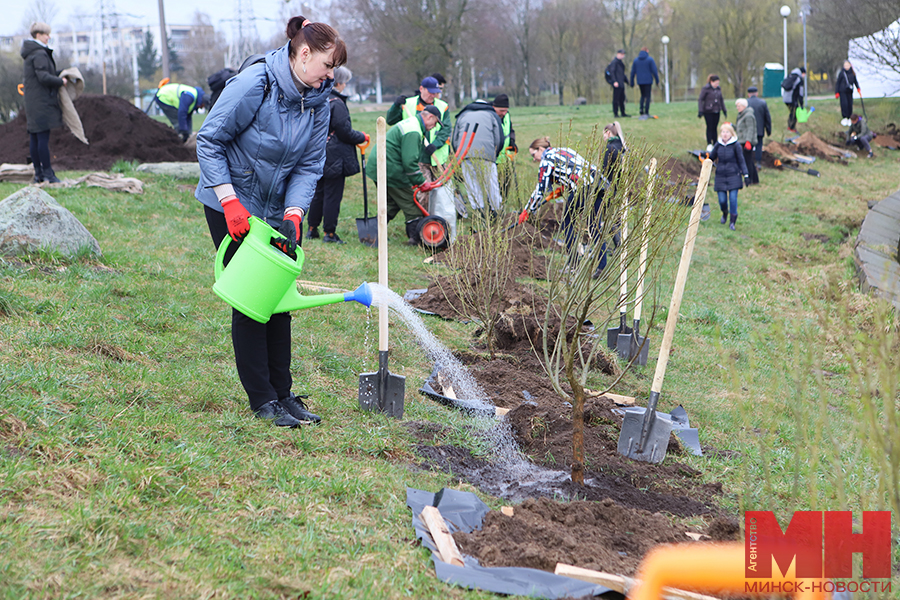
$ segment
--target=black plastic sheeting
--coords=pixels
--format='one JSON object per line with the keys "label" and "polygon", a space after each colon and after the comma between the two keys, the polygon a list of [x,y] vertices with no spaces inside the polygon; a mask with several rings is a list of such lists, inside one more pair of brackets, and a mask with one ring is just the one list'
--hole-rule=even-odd
{"label": "black plastic sheeting", "polygon": [[461,567],[443,562],[439,557],[436,547],[426,525],[418,518],[425,506],[434,506],[438,508],[451,534],[457,531],[470,532],[480,529],[485,515],[490,510],[475,494],[446,488],[436,493],[411,488],[407,488],[407,505],[413,513],[412,523],[417,537],[423,545],[431,550],[436,575],[441,581],[469,589],[478,589],[495,593],[543,598],[551,600],[568,597],[601,596],[610,600],[624,598],[620,593],[605,587],[535,569],[519,567],[482,567],[474,557],[463,555],[465,565]]}
{"label": "black plastic sheeting", "polygon": [[444,405],[461,411],[475,417],[496,417],[496,409],[489,398],[486,398],[483,403],[477,403],[464,399],[450,398],[439,393],[434,389],[432,384],[437,381],[437,375],[440,369],[439,365],[435,365],[431,374],[423,383],[422,387],[419,390],[420,393]]}

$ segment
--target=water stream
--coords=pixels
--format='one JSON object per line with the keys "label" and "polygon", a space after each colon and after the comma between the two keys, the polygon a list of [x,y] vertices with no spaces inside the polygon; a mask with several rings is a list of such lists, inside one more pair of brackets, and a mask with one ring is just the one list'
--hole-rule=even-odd
{"label": "water stream", "polygon": [[496,495],[505,496],[504,492],[507,487],[530,483],[537,484],[555,482],[568,478],[567,473],[545,469],[532,464],[520,451],[512,433],[508,419],[497,419],[494,415],[494,406],[487,395],[464,365],[427,328],[419,314],[398,294],[380,284],[370,284],[374,306],[386,305],[409,329],[415,336],[428,357],[451,383],[462,404],[473,409],[472,417],[475,430],[484,437],[492,453],[491,462],[492,479],[499,488],[491,491]]}

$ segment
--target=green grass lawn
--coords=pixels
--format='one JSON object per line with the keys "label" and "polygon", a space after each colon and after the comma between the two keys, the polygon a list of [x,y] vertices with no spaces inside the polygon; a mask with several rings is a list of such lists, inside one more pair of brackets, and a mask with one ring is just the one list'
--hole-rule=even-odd
{"label": "green grass lawn", "polygon": [[[230,309],[211,291],[213,250],[200,204],[171,178],[141,174],[146,193],[136,197],[92,188],[52,191],[99,240],[103,259],[71,262],[50,255],[0,260],[0,594],[6,598],[297,598],[482,598],[494,596],[445,586],[434,578],[428,552],[416,546],[405,501],[406,486],[436,491],[444,486],[473,490],[452,475],[416,471],[412,438],[403,423],[357,409],[358,374],[377,369],[377,317],[354,303],[293,313],[295,391],[307,394],[324,423],[296,431],[282,431],[252,418],[235,370],[230,340]],[[733,510],[776,510],[782,519],[796,509],[884,509],[878,458],[866,438],[850,345],[847,330],[874,340],[896,335],[895,323],[880,318],[877,301],[856,291],[851,250],[868,202],[897,190],[899,153],[878,150],[875,160],[855,159],[846,166],[816,161],[821,178],[763,170],[761,186],[740,193],[738,230],[731,233],[714,218],[701,225],[660,407],[685,406],[704,443],[723,453],[684,461],[725,486],[724,505]],[[357,244],[354,219],[362,216],[362,179],[349,179],[337,233],[350,243],[340,247],[307,240],[304,279],[353,289],[361,280],[377,281],[376,250]],[[575,146],[612,118],[609,106],[512,109],[519,144],[518,179],[526,196],[536,180],[536,165],[526,161],[529,141],[543,134]],[[446,443],[472,444],[465,418],[422,398],[415,392],[431,369],[410,332],[391,322],[391,371],[407,376],[406,420],[436,421],[448,427]],[[642,139],[679,158],[704,144],[704,126],[693,103],[652,106],[659,119],[622,121],[628,141]],[[390,225],[391,287],[397,292],[426,286],[425,250],[409,248],[399,219]],[[651,363],[628,374],[616,391],[646,399],[668,303],[667,290],[658,301],[663,313],[650,330]],[[429,328],[453,349],[468,349],[475,326],[429,319]],[[837,104],[821,100],[808,127],[824,138],[839,130]],[[875,129],[900,114],[900,103],[868,103]],[[354,126],[373,134],[376,112],[353,112]],[[786,109],[773,98],[776,140],[786,131]],[[823,319],[841,314],[843,326],[828,328]],[[0,183],[0,199],[21,187]]]}

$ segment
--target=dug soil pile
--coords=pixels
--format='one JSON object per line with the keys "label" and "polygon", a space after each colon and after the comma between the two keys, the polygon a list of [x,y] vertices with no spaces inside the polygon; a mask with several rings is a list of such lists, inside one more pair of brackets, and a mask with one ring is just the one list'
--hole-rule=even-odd
{"label": "dug soil pile", "polygon": [[[65,128],[53,129],[49,140],[54,170],[107,170],[118,160],[146,162],[197,161],[196,153],[184,147],[177,133],[169,126],[150,118],[128,101],[114,96],[84,94],[75,101],[75,107],[81,118],[89,145],[84,145]],[[0,127],[0,163],[26,164],[30,153],[25,114],[23,110],[16,119]]]}
{"label": "dug soil pile", "polygon": [[692,543],[685,532],[701,533],[716,541],[735,540],[739,532],[736,520],[717,519],[702,532],[674,525],[662,515],[624,507],[612,501],[560,503],[546,498],[528,500],[514,507],[513,516],[508,516],[494,510],[485,515],[482,530],[468,534],[459,532],[453,535],[462,552],[477,557],[482,566],[492,567],[513,566],[534,568],[552,572],[558,562],[603,572],[634,576],[643,556],[656,545],[671,543]]}
{"label": "dug soil pile", "polygon": [[660,168],[661,172],[670,172],[669,181],[675,185],[678,185],[698,182],[702,165],[699,160],[682,161],[672,157]]}
{"label": "dug soil pile", "polygon": [[900,130],[895,123],[888,123],[881,132],[878,132],[878,136],[871,140],[873,144],[887,149],[896,150],[900,149]]}
{"label": "dug soil pile", "polygon": [[836,147],[826,142],[811,132],[805,132],[797,139],[794,142],[797,148],[796,152],[800,154],[809,155],[813,156],[834,162],[842,162],[846,151]]}

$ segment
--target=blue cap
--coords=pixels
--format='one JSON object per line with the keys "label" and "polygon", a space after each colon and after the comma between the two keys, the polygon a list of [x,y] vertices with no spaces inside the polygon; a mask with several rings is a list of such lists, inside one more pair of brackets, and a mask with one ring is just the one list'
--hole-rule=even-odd
{"label": "blue cap", "polygon": [[433,94],[441,93],[442,90],[439,87],[437,79],[429,76],[424,78],[421,83],[421,87],[425,88],[429,92]]}

